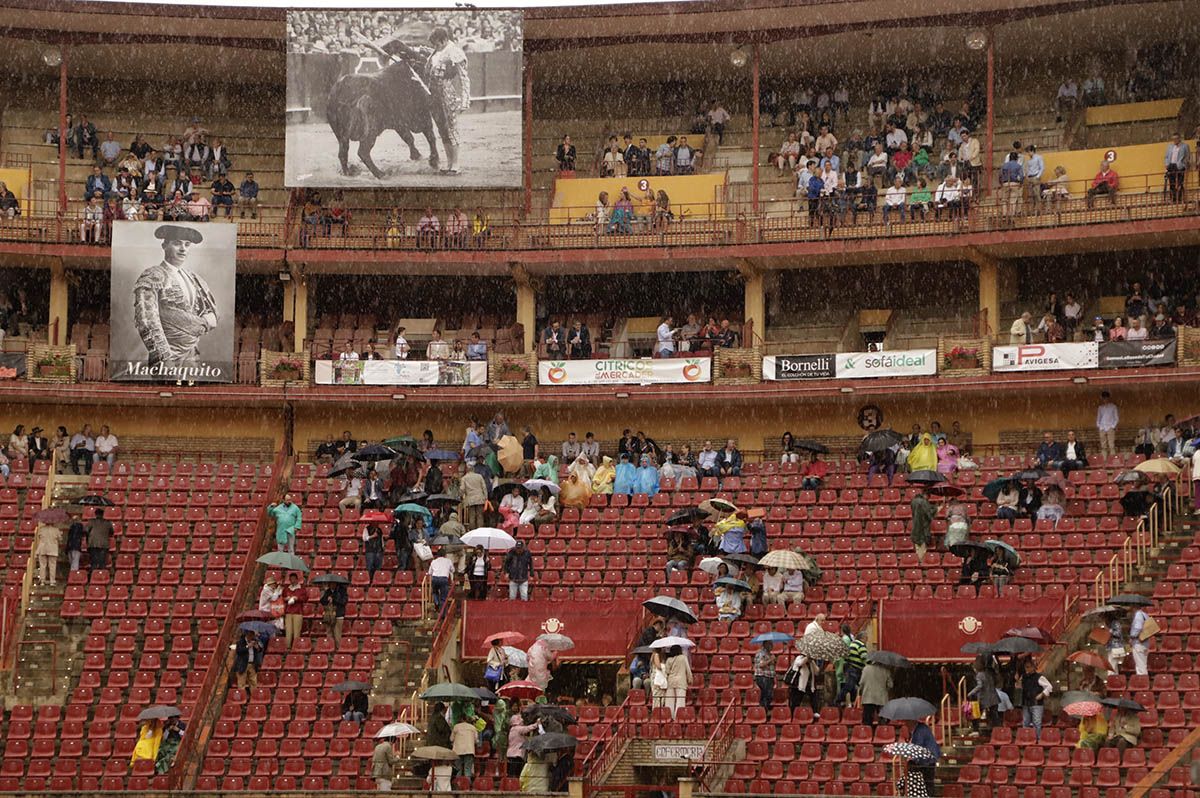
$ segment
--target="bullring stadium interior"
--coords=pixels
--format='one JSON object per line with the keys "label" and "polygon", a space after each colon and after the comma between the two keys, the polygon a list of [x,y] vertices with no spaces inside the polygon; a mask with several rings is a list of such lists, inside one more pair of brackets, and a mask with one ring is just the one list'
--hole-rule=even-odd
{"label": "bullring stadium interior", "polygon": [[[1192,766],[1200,739],[1200,481],[1192,482],[1200,415],[1200,104],[1196,7],[1188,0],[932,0],[903,8],[874,0],[732,0],[526,9],[521,65],[522,183],[513,189],[287,188],[284,178],[285,119],[300,114],[287,88],[286,11],[271,8],[0,0],[6,68],[0,76],[0,179],[13,194],[0,217],[0,427],[15,430],[0,460],[0,794],[346,793],[379,790],[380,729],[399,722],[385,780],[393,792],[859,796],[919,794],[922,758],[905,759],[913,722],[865,715],[862,697],[834,700],[854,661],[830,656],[800,702],[790,666],[821,626],[836,648],[845,628],[873,651],[902,653],[888,698],[921,698],[941,756],[929,771],[934,794],[967,798],[1182,798],[1196,795]],[[59,137],[68,113],[128,148],[138,135],[155,148],[199,123],[227,146],[234,185],[253,171],[259,202],[205,222],[237,225],[235,342],[231,383],[110,381],[110,215],[90,217],[84,193],[98,156]],[[546,679],[517,668],[508,693],[565,707],[523,733],[554,747],[497,748],[495,697],[461,700],[482,720],[469,775],[436,729],[428,690],[484,687],[486,636],[508,630],[521,656],[543,635],[571,637]],[[258,560],[276,549],[276,506],[288,493],[301,510],[294,546],[307,590],[301,632],[291,646],[270,631],[254,684],[239,685],[241,624],[284,614],[262,591],[287,570]],[[461,569],[443,602],[407,526],[429,511],[392,512],[394,498],[499,528],[478,598]],[[460,384],[340,384],[342,352],[394,354],[399,328],[417,361],[437,335],[487,366]],[[804,558],[803,597],[784,602],[753,555],[667,531],[692,520]],[[602,457],[652,460],[625,490],[599,489],[572,506],[569,434],[593,433]],[[657,613],[686,639],[691,678],[676,709],[635,652]],[[392,445],[379,520],[349,497],[343,430],[356,442]],[[610,135],[656,151],[682,135],[701,153],[693,168],[640,175],[604,159]],[[783,142],[831,133],[846,190],[795,173]],[[515,463],[495,464],[482,512],[459,475],[493,460],[487,426],[500,412],[518,444]],[[1040,730],[1027,724],[1015,655],[979,650],[1006,639],[1052,684]],[[943,545],[957,503],[978,549],[1013,573],[960,584],[973,554]],[[555,508],[527,519],[500,513],[504,492],[532,476],[554,483]],[[115,525],[106,569],[76,540],[73,568],[67,530],[98,511]],[[1059,497],[1059,514],[1007,513],[997,492],[1028,468],[1022,484]],[[117,456],[78,468],[69,440],[87,424],[118,436]],[[889,458],[914,452],[935,421],[946,444],[932,459],[936,487]],[[509,599],[506,532],[530,552],[529,602]],[[738,469],[678,469],[684,446],[700,453],[736,446]],[[957,116],[981,144],[975,165],[945,166]],[[163,706],[185,726],[165,760],[155,726],[138,715]],[[368,571],[364,528],[404,539]],[[344,622],[325,612],[325,576],[347,582]],[[1041,457],[1045,433],[1064,443],[1070,430],[1088,458]],[[773,695],[764,695],[760,635],[776,633]],[[1006,712],[975,691],[981,670],[1013,696]],[[345,682],[367,683],[364,717],[344,717]],[[934,494],[929,548],[913,546],[925,493]],[[462,569],[472,549],[432,539],[429,551]],[[1097,408],[1112,402],[1121,416],[1110,445]],[[886,127],[927,148],[920,160],[882,135]],[[447,497],[417,496],[437,462]],[[589,329],[586,352],[547,331]],[[900,434],[876,448],[874,413]],[[28,450],[35,426],[52,444],[45,459]],[[749,587],[716,582],[718,557]],[[555,155],[566,134],[577,148],[571,170]],[[58,554],[48,579],[38,566],[47,539]],[[446,231],[458,209],[468,220],[461,237]],[[658,377],[672,361],[687,363],[683,378]],[[686,612],[657,611],[665,596],[685,603]],[[783,361],[822,373],[789,378]],[[482,453],[463,429],[479,421]],[[1162,347],[1137,344],[1143,324]],[[529,427],[538,458],[519,446]],[[871,166],[877,132],[885,158]]]}

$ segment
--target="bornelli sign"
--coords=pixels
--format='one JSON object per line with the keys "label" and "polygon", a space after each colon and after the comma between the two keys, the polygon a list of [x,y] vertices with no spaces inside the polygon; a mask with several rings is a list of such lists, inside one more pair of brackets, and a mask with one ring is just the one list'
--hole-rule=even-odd
{"label": "bornelli sign", "polygon": [[860,353],[840,353],[836,355],[836,378],[841,379],[870,378],[876,377],[933,375],[937,373],[937,354],[935,349],[922,349]]}

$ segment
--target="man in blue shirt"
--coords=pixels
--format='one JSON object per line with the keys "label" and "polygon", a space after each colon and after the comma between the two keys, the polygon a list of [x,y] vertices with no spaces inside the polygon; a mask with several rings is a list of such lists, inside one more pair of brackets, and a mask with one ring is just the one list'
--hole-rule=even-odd
{"label": "man in blue shirt", "polygon": [[1024,178],[1026,201],[1027,205],[1035,204],[1041,195],[1041,183],[1045,168],[1044,158],[1038,153],[1035,145],[1030,144],[1026,148],[1026,158],[1024,164]]}
{"label": "man in blue shirt", "polygon": [[1017,213],[1021,198],[1021,188],[1024,176],[1018,153],[1010,152],[1007,159],[1000,169],[1000,191],[1003,215],[1011,217]]}
{"label": "man in blue shirt", "polygon": [[85,200],[89,199],[94,196],[98,190],[101,194],[102,198],[107,196],[111,190],[111,181],[103,172],[100,166],[98,165],[93,167],[93,173],[87,178],[84,197]]}
{"label": "man in blue shirt", "polygon": [[487,344],[481,340],[480,335],[477,331],[471,334],[467,347],[466,354],[468,360],[487,360]]}
{"label": "man in blue shirt", "polygon": [[238,192],[238,202],[240,213],[240,218],[244,218],[248,208],[250,210],[252,219],[257,219],[257,211],[259,188],[252,172],[247,172],[243,181],[239,187]]}
{"label": "man in blue shirt", "polygon": [[1039,446],[1036,453],[1037,462],[1040,468],[1047,469],[1055,467],[1053,464],[1063,459],[1063,452],[1062,448],[1055,440],[1052,432],[1044,432],[1043,441]]}

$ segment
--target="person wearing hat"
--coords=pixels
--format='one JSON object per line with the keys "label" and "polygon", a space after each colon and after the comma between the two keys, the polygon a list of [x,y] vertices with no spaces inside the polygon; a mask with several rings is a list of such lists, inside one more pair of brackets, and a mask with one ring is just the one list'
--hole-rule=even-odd
{"label": "person wearing hat", "polygon": [[458,115],[468,110],[471,102],[470,83],[467,66],[467,57],[463,50],[451,40],[450,34],[445,28],[439,27],[433,30],[428,39],[434,51],[429,58],[429,89],[434,101],[433,116],[447,153],[448,163],[442,173],[449,175],[457,174],[459,138],[458,125]]}
{"label": "person wearing hat", "polygon": [[28,437],[28,457],[32,460],[48,460],[52,458],[53,451],[49,441],[42,433],[44,429],[39,426],[34,426]]}
{"label": "person wearing hat", "polygon": [[147,350],[150,367],[160,364],[177,368],[198,365],[200,358],[198,348],[201,337],[216,328],[218,319],[215,297],[206,282],[185,266],[191,247],[203,243],[203,237],[199,231],[182,225],[164,224],[155,229],[155,237],[162,241],[164,256],[161,262],[144,270],[134,284],[134,320],[136,328]]}
{"label": "person wearing hat", "polygon": [[243,689],[248,686],[252,688],[257,686],[257,671],[263,660],[263,648],[255,632],[247,630],[235,645],[235,655],[232,670],[236,676],[237,686]]}

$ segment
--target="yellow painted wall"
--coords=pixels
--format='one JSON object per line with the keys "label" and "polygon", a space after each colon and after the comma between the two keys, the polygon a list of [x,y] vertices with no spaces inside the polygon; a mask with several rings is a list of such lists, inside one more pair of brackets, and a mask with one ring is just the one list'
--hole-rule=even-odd
{"label": "yellow painted wall", "polygon": [[[1099,170],[1100,164],[1108,150],[1115,149],[1118,158],[1110,164],[1119,177],[1118,193],[1127,194],[1163,191],[1164,157],[1169,141],[1160,143],[1126,146],[1114,148],[1104,147],[1082,150],[1071,150],[1042,153],[1046,164],[1045,179],[1052,177],[1057,166],[1064,166],[1071,181],[1071,191],[1076,196],[1082,196]],[[1192,168],[1185,177],[1190,188],[1197,188],[1197,172]]]}
{"label": "yellow painted wall", "polygon": [[21,204],[22,213],[27,215],[31,212],[30,207],[30,170],[17,168],[0,168],[0,182],[4,182],[8,189],[12,191]]}
{"label": "yellow painted wall", "polygon": [[1089,126],[1171,118],[1178,116],[1183,103],[1183,98],[1089,107],[1086,111],[1085,123]]}
{"label": "yellow painted wall", "polygon": [[711,203],[723,201],[726,174],[722,171],[710,174],[654,177],[556,179],[554,205],[550,210],[550,222],[564,223],[571,219],[578,219],[593,212],[600,192],[608,191],[610,205],[614,204],[622,187],[628,188],[632,195],[638,195],[638,183],[645,178],[653,191],[664,190],[668,195],[676,218],[706,218],[712,214]]}

